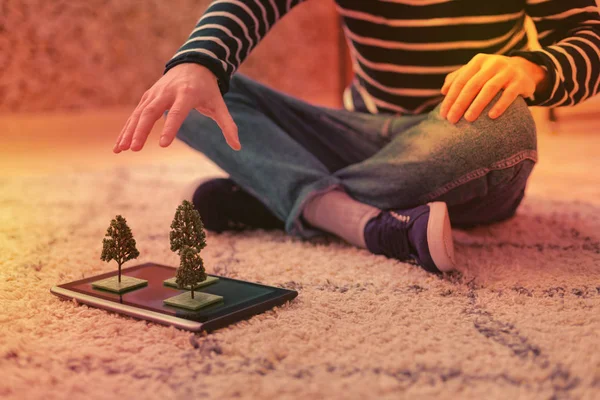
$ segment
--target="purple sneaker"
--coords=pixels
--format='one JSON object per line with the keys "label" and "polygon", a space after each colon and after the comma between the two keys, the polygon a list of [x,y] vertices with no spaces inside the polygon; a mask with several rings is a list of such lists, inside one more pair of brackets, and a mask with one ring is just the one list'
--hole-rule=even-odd
{"label": "purple sneaker", "polygon": [[230,179],[222,178],[196,180],[185,192],[183,198],[192,202],[194,206],[199,212],[206,229],[217,232],[221,232],[229,230],[238,231],[249,229],[263,229],[267,230],[284,228],[284,223],[280,220],[261,202],[243,189]]}
{"label": "purple sneaker", "polygon": [[450,221],[446,204],[442,202],[434,202],[411,209],[383,211],[376,217],[370,220],[365,227],[365,241],[369,250],[375,254],[382,254],[402,261],[413,260],[429,272],[438,273],[442,271],[449,271],[455,269],[454,251]]}

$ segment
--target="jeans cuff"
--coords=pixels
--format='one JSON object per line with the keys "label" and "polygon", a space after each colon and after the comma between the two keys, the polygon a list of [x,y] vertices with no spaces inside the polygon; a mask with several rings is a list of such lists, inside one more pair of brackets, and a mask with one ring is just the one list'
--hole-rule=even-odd
{"label": "jeans cuff", "polygon": [[317,236],[323,235],[325,232],[319,229],[313,227],[306,223],[302,217],[302,212],[304,208],[313,198],[334,190],[344,190],[340,180],[333,176],[328,176],[304,188],[301,192],[293,206],[292,209],[285,222],[285,229],[288,234],[306,239]]}

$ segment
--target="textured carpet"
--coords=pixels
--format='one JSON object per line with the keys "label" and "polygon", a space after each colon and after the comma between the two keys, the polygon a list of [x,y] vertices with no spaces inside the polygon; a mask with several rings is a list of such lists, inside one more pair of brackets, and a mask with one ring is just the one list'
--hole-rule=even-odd
{"label": "textured carpet", "polygon": [[241,398],[440,398],[600,399],[600,187],[597,158],[585,145],[569,154],[559,142],[545,147],[557,157],[544,154],[532,180],[527,197],[516,218],[500,224],[454,233],[461,272],[441,277],[432,276],[411,265],[392,261],[326,238],[305,243],[278,233],[210,234],[203,255],[208,272],[299,290],[299,297],[291,303],[208,335],[197,335],[58,300],[49,293],[50,286],[113,270],[116,266],[99,261],[102,238],[111,218],[120,213],[127,217],[142,256],[127,265],[153,261],[177,266],[177,256],[169,251],[168,232],[180,191],[191,179],[219,172],[200,157],[197,164],[152,165],[46,177],[2,178],[0,188],[0,397],[4,399],[97,399],[136,398],[144,399]]}

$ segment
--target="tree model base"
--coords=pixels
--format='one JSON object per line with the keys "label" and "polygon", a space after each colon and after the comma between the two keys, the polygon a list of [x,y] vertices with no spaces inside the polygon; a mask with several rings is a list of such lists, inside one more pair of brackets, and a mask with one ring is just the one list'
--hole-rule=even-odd
{"label": "tree model base", "polygon": [[[220,279],[217,277],[211,276],[207,276],[207,279],[201,282],[197,283],[194,287],[195,290],[201,287],[203,287],[209,285],[218,281]],[[174,277],[164,281],[163,284],[166,286],[172,287],[177,289],[178,287],[176,281],[176,277]],[[184,286],[185,291],[186,290],[191,290],[190,286]]]}
{"label": "tree model base", "polygon": [[193,300],[191,297],[191,292],[186,292],[164,300],[163,302],[167,305],[185,309],[195,311],[212,304],[220,302],[223,300],[223,297],[211,294],[199,292],[195,292]]}
{"label": "tree model base", "polygon": [[92,288],[104,290],[119,294],[137,289],[146,286],[149,281],[142,279],[121,275],[121,282],[118,282],[118,276],[115,276],[98,281],[92,283]]}

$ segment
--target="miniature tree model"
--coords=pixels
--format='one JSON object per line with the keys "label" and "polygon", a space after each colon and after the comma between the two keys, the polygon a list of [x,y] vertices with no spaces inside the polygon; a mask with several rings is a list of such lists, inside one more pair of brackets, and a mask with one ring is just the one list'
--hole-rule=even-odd
{"label": "miniature tree model", "polygon": [[[178,206],[173,220],[171,226],[170,238],[171,250],[178,253],[182,258],[182,250],[187,247],[195,249],[198,254],[202,249],[206,247],[206,235],[204,230],[204,226],[199,213],[190,201],[185,200]],[[196,282],[194,288],[208,285],[218,281],[218,277],[209,277],[204,273],[202,278]],[[182,289],[193,289],[188,283],[181,285],[179,284],[177,278],[171,278],[164,281],[165,285]],[[177,275],[179,277],[179,269]]]}
{"label": "miniature tree model", "polygon": [[196,249],[186,246],[181,251],[181,260],[180,267],[177,269],[176,280],[179,289],[189,286],[191,293],[191,298],[194,299],[194,289],[198,283],[204,281],[207,277],[204,267],[203,261]]}
{"label": "miniature tree model", "polygon": [[139,252],[136,247],[136,242],[130,229],[124,217],[117,215],[115,219],[113,219],[107,231],[106,236],[103,240],[103,248],[101,256],[101,260],[108,262],[115,260],[118,264],[118,282],[121,282],[121,268],[123,263],[139,256]]}
{"label": "miniature tree model", "polygon": [[212,304],[223,300],[223,297],[207,293],[198,292],[195,297],[194,292],[198,283],[206,279],[206,274],[204,268],[203,261],[196,249],[185,245],[180,252],[181,263],[177,270],[176,281],[178,288],[190,287],[190,290],[173,297],[164,300],[165,304],[194,311]]}
{"label": "miniature tree model", "polygon": [[199,213],[189,201],[185,200],[177,209],[171,227],[170,238],[171,250],[178,253],[180,257],[180,264],[175,277],[164,281],[165,285],[171,286],[176,285],[178,289],[188,289],[189,291],[164,300],[165,304],[172,306],[193,310],[197,310],[208,305],[224,300],[221,296],[199,292],[195,294],[195,290],[203,284],[211,283],[219,279],[215,277],[208,277],[205,271],[203,261],[199,253],[206,245],[204,227]]}
{"label": "miniature tree model", "polygon": [[184,200],[182,204],[178,206],[173,220],[171,226],[170,238],[171,250],[181,254],[181,250],[186,246],[194,248],[199,252],[206,246],[204,227],[200,215],[191,202]]}
{"label": "miniature tree model", "polygon": [[147,284],[146,280],[125,276],[122,279],[121,268],[124,263],[139,256],[139,252],[136,247],[136,242],[130,229],[124,217],[117,215],[111,222],[109,228],[107,229],[106,236],[103,240],[103,247],[101,255],[101,260],[108,262],[115,260],[118,265],[118,273],[117,277],[113,277],[92,283],[93,287],[119,293],[141,287]]}

